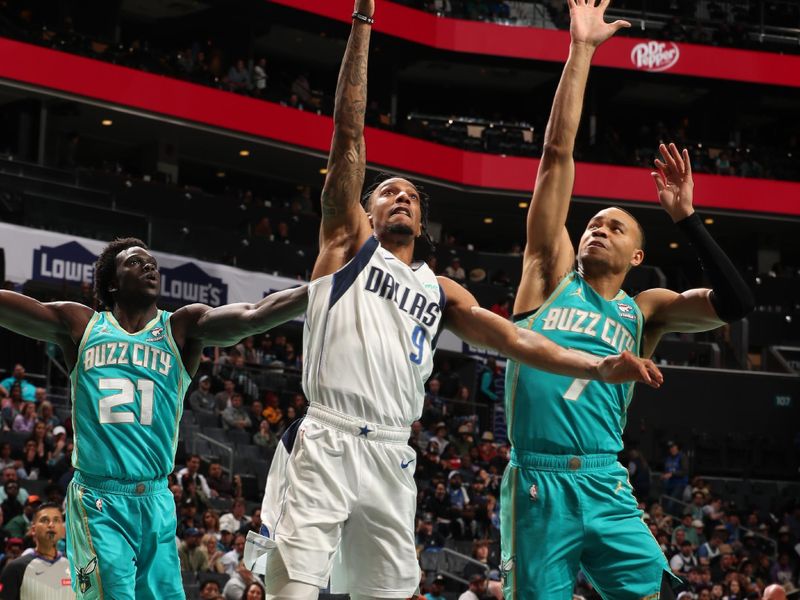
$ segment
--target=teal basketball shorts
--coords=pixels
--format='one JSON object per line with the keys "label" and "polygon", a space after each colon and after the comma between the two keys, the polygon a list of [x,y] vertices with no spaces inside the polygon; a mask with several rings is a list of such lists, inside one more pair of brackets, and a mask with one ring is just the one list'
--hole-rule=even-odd
{"label": "teal basketball shorts", "polygon": [[579,567],[605,600],[658,599],[664,574],[672,575],[662,551],[643,520],[628,479],[628,471],[617,462],[615,455],[562,456],[538,454],[513,450],[511,461],[504,475],[501,493],[501,542],[505,600],[571,600]]}
{"label": "teal basketball shorts", "polygon": [[77,471],[68,487],[66,507],[67,554],[70,564],[73,586],[79,599],[102,600],[185,599],[175,538],[177,521],[174,498],[167,485],[166,479],[146,482],[128,482],[90,477]]}

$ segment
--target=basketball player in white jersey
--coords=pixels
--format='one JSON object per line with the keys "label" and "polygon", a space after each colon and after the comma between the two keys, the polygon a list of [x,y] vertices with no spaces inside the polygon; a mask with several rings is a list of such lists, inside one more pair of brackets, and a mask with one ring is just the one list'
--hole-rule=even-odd
{"label": "basketball player in white jersey", "polygon": [[335,128],[322,200],[320,251],[313,273],[305,326],[303,387],[311,403],[306,417],[289,429],[273,459],[262,509],[262,538],[251,533],[244,560],[251,566],[259,548],[266,549],[265,571],[268,599],[277,600],[315,599],[328,582],[335,561],[333,592],[349,592],[353,600],[411,597],[420,582],[413,530],[417,494],[413,476],[415,452],[408,444],[411,423],[421,416],[425,382],[430,375],[437,334],[446,326],[471,344],[494,348],[527,364],[571,376],[609,381],[638,380],[658,387],[662,378],[655,366],[628,353],[604,359],[569,351],[482,309],[470,293],[452,280],[437,276],[424,264],[412,263],[415,239],[423,234],[427,218],[427,202],[412,183],[396,176],[383,181],[359,203],[365,172],[364,124],[367,84],[367,52],[375,0],[357,0],[352,30],[338,81],[334,116]]}

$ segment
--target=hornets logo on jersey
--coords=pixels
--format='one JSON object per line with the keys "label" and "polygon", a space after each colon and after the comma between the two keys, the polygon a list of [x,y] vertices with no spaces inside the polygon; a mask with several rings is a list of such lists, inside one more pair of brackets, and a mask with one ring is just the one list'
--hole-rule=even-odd
{"label": "hornets logo on jersey", "polygon": [[75,446],[72,459],[74,467],[81,472],[97,477],[133,481],[152,480],[165,477],[173,470],[179,422],[182,412],[183,398],[190,381],[171,333],[169,318],[171,313],[159,311],[156,317],[141,331],[130,334],[120,326],[110,312],[95,313],[87,326],[81,343],[78,360],[71,375]]}

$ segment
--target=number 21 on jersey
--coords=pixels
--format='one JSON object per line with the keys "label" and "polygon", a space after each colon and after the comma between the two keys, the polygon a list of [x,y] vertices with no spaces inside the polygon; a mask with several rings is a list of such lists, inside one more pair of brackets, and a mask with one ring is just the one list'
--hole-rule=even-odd
{"label": "number 21 on jersey", "polygon": [[138,379],[135,383],[129,379],[119,378],[101,378],[98,382],[98,386],[101,391],[113,390],[118,392],[99,399],[99,419],[101,424],[124,423],[132,423],[136,420],[133,411],[112,411],[114,407],[130,404],[136,400],[135,396],[138,389],[141,399],[139,424],[148,426],[152,424],[153,410],[154,382],[148,379]]}

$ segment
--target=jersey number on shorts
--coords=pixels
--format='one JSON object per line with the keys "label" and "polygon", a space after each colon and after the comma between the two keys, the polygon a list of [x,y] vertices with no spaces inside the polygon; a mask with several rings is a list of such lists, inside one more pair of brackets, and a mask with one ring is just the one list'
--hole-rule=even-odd
{"label": "jersey number on shorts", "polygon": [[153,381],[148,379],[138,379],[135,383],[129,379],[119,378],[101,378],[98,383],[100,391],[109,390],[116,390],[118,393],[103,397],[99,402],[99,419],[101,424],[116,423],[133,423],[135,419],[134,413],[130,411],[112,411],[113,407],[134,403],[137,388],[141,396],[140,423],[148,426],[152,424],[154,387]]}
{"label": "jersey number on shorts", "polygon": [[411,334],[411,340],[413,345],[415,346],[416,352],[409,355],[410,360],[415,364],[419,365],[422,363],[423,357],[425,337],[425,331],[421,326],[417,325],[413,330]]}

